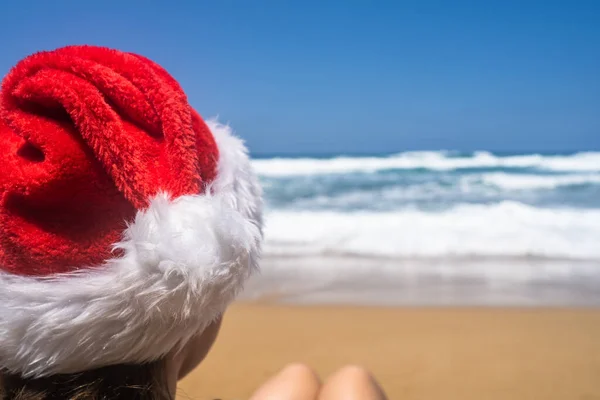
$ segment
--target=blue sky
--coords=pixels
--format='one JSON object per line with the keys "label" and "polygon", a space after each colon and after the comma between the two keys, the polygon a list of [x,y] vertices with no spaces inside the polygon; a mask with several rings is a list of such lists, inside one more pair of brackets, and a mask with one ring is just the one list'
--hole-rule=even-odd
{"label": "blue sky", "polygon": [[4,75],[18,59],[34,51],[81,43],[110,46],[143,54],[162,64],[181,82],[192,103],[204,117],[218,115],[244,137],[253,153],[348,153],[393,152],[418,149],[438,149],[519,151],[600,150],[600,2],[579,0],[567,1],[396,1],[291,1],[279,0],[249,1],[82,1],[5,1],[0,29],[0,70]]}

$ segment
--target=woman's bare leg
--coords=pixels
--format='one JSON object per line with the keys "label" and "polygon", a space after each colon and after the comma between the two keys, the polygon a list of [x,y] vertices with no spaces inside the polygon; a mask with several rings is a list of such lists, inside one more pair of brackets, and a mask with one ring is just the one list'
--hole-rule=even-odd
{"label": "woman's bare leg", "polygon": [[329,378],[322,388],[318,397],[319,400],[385,400],[386,397],[382,389],[372,376],[366,369],[356,366],[348,366],[341,369]]}
{"label": "woman's bare leg", "polygon": [[284,369],[260,387],[249,400],[316,400],[320,387],[320,383],[316,374],[308,367],[302,364],[292,364],[284,368]]}

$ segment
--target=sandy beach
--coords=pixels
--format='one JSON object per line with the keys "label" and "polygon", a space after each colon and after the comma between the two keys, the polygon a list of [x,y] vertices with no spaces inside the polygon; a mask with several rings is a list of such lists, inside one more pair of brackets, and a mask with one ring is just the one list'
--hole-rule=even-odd
{"label": "sandy beach", "polygon": [[324,306],[290,306],[245,303],[233,305],[226,315],[220,337],[205,362],[180,383],[178,394],[179,399],[220,399],[225,400],[246,399],[259,384],[287,363],[295,361],[310,363],[324,377],[343,364],[356,363],[369,367],[381,382],[392,399],[562,399],[600,399],[600,309],[522,308],[451,308]]}

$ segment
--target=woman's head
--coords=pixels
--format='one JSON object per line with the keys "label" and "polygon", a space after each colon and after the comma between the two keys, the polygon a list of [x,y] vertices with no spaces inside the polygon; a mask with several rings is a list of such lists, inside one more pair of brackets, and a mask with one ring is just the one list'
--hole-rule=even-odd
{"label": "woman's head", "polygon": [[165,360],[160,360],[149,363],[125,365],[115,365],[73,374],[64,374],[35,379],[27,379],[17,374],[5,374],[2,378],[0,390],[2,400],[85,400],[99,399],[114,400],[121,399],[144,400],[168,400],[176,398],[168,388],[166,379]]}
{"label": "woman's head", "polygon": [[174,360],[219,318],[252,272],[256,270],[262,237],[261,193],[242,142],[232,135],[230,128],[213,121],[206,122],[191,108],[181,87],[163,68],[143,57],[106,48],[76,46],[35,54],[18,63],[3,81],[0,102],[0,234],[0,369],[6,371],[7,386],[12,382],[48,382],[54,379],[87,379],[99,371],[109,375],[123,368],[144,377],[161,369],[169,376]]}

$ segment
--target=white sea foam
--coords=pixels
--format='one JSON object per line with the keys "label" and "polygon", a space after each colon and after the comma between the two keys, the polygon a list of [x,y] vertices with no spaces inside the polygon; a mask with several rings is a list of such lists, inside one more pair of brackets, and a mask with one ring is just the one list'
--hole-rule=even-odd
{"label": "white sea foam", "polygon": [[369,173],[385,170],[404,169],[424,169],[444,171],[450,170],[476,168],[535,168],[543,170],[565,172],[600,172],[600,152],[587,152],[568,155],[557,155],[549,156],[536,154],[513,156],[497,156],[491,153],[483,151],[477,152],[471,156],[459,157],[452,156],[447,152],[430,152],[409,152],[387,157],[339,157],[326,159],[304,158],[278,158],[254,160],[253,166],[260,175],[274,177],[324,174]]}
{"label": "white sea foam", "polygon": [[471,183],[479,180],[485,184],[491,185],[503,189],[512,190],[553,189],[564,186],[568,186],[588,184],[600,184],[600,174],[582,174],[560,175],[545,175],[523,174],[510,174],[503,172],[496,172],[466,177],[462,178]]}
{"label": "white sea foam", "polygon": [[495,256],[520,257],[535,256],[553,258],[586,259],[600,260],[600,210],[570,209],[542,209],[515,202],[506,202],[490,205],[459,205],[446,211],[430,212],[415,210],[402,210],[390,212],[354,212],[350,213],[306,211],[272,211],[267,214],[266,225],[266,255],[318,254],[339,253],[402,258],[470,256]]}

